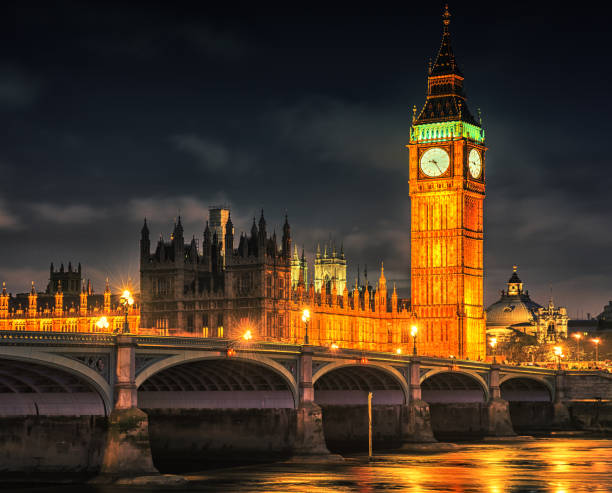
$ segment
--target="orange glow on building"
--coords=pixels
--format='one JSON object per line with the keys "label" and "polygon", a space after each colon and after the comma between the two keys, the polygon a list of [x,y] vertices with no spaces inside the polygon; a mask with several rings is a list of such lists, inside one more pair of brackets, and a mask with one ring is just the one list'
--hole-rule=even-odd
{"label": "orange glow on building", "polygon": [[485,195],[485,161],[484,131],[468,109],[463,90],[463,76],[456,63],[450,41],[450,13],[446,9],[443,19],[444,27],[442,43],[436,61],[429,71],[427,101],[418,115],[415,108],[409,146],[410,157],[411,235],[411,304],[419,323],[419,346],[425,354],[441,356],[455,354],[460,358],[481,359],[485,357],[485,318],[483,308],[483,203]]}

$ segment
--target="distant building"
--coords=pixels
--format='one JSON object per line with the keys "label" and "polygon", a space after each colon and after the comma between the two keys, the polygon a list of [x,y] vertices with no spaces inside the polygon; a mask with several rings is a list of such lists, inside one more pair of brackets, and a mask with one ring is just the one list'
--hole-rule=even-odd
{"label": "distant building", "polygon": [[496,336],[499,342],[509,341],[515,335],[523,334],[535,337],[538,344],[555,342],[567,338],[568,318],[566,307],[555,307],[552,297],[549,301],[548,306],[544,307],[531,300],[528,291],[523,290],[523,283],[516,272],[518,267],[514,266],[512,275],[507,284],[507,290],[502,290],[500,299],[486,309],[487,319],[487,336]]}
{"label": "distant building", "polygon": [[[73,271],[69,263],[69,271],[63,271],[63,265],[57,273],[51,268],[51,276],[46,293],[38,293],[33,282],[29,293],[8,294],[4,282],[0,296],[0,330],[70,332],[101,332],[108,333],[123,330],[125,310],[120,303],[120,294],[112,295],[108,282],[103,294],[94,294],[91,283],[81,283],[81,290],[65,292],[62,285],[66,280],[73,281],[75,275],[81,276],[80,264],[77,270]],[[128,308],[128,323],[131,333],[139,333],[140,312],[138,300],[140,296],[134,295],[136,303]],[[67,278],[64,274],[70,274]]]}
{"label": "distant building", "polygon": [[609,301],[608,305],[604,306],[602,313],[600,313],[597,317],[598,320],[605,321],[612,321],[612,301]]}

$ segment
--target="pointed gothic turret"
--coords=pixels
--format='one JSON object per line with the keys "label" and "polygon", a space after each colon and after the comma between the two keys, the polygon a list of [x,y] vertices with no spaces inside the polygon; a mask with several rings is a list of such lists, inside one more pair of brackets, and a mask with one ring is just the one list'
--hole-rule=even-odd
{"label": "pointed gothic turret", "polygon": [[55,294],[55,302],[54,311],[55,316],[62,316],[63,312],[63,293],[61,280],[58,280],[57,290]]}
{"label": "pointed gothic turret", "polygon": [[5,282],[3,282],[2,285],[2,291],[0,295],[0,318],[4,318],[8,317],[9,313],[9,297],[6,288]]}
{"label": "pointed gothic turret", "polygon": [[144,223],[141,232],[140,248],[141,254],[141,262],[150,255],[150,243],[149,230],[146,218],[144,218]]}
{"label": "pointed gothic turret", "polygon": [[28,316],[30,317],[34,317],[36,316],[37,308],[37,295],[34,284],[33,280],[31,284],[31,289],[30,293],[28,297]]}
{"label": "pointed gothic turret", "polygon": [[285,221],[283,226],[282,247],[283,256],[286,258],[289,258],[291,254],[291,239],[290,226],[288,222],[288,216],[286,213],[285,217]]}
{"label": "pointed gothic turret", "polygon": [[103,307],[104,313],[110,313],[111,309],[111,291],[108,278],[106,278],[106,281],[104,293],[104,305]]}
{"label": "pointed gothic turret", "polygon": [[225,227],[225,243],[224,247],[225,259],[226,266],[229,262],[233,253],[234,237],[234,228],[233,224],[231,220],[231,213],[228,213],[228,218]]}
{"label": "pointed gothic turret", "polygon": [[398,300],[397,292],[396,291],[396,286],[394,282],[393,287],[393,291],[391,297],[392,312],[395,313],[397,312]]}
{"label": "pointed gothic turret", "polygon": [[87,311],[87,307],[88,303],[87,301],[88,297],[85,283],[86,282],[82,281],[82,287],[80,295],[80,312],[81,316],[85,315]]}

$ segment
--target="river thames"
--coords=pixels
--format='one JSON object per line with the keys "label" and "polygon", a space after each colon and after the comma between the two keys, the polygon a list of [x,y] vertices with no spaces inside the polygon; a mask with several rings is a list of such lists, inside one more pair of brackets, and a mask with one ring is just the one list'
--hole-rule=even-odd
{"label": "river thames", "polygon": [[133,491],[255,492],[406,492],[417,493],[440,492],[485,492],[489,493],[518,492],[574,493],[585,492],[612,492],[612,439],[554,438],[539,438],[533,441],[505,444],[469,443],[452,452],[425,454],[411,454],[385,453],[377,454],[372,462],[361,456],[348,456],[346,461],[328,465],[281,463],[227,468],[183,475],[191,481],[187,487],[173,488],[145,488],[65,484],[60,485],[0,483],[0,489],[8,491],[56,493]]}

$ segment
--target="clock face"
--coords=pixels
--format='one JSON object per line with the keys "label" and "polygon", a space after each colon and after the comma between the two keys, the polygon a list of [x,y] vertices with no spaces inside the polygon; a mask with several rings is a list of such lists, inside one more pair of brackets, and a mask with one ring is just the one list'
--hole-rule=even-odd
{"label": "clock face", "polygon": [[469,169],[470,173],[473,178],[477,178],[480,177],[482,170],[482,163],[480,153],[476,149],[472,149],[469,153],[468,159]]}
{"label": "clock face", "polygon": [[442,148],[435,147],[429,149],[421,156],[420,167],[424,174],[429,177],[437,177],[443,175],[448,170],[450,163],[450,159],[448,153]]}

